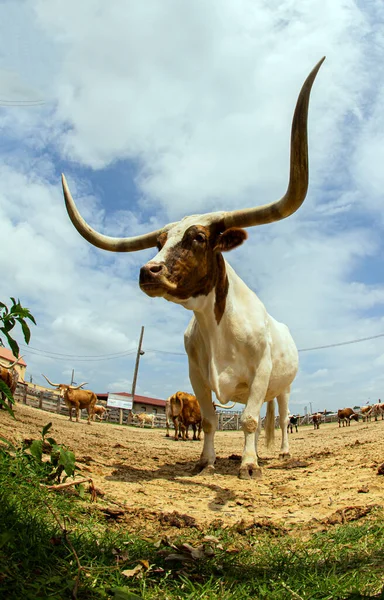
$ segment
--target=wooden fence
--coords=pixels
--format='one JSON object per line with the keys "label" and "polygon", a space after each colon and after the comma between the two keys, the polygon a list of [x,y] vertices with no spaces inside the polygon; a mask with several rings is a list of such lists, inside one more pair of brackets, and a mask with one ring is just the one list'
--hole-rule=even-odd
{"label": "wooden fence", "polygon": [[[15,394],[15,400],[24,404],[49,412],[69,416],[69,411],[60,395],[56,390],[46,389],[36,385],[27,383],[18,383]],[[224,431],[241,429],[240,421],[241,411],[236,412],[228,411],[216,411],[218,422],[218,430]],[[102,405],[106,407],[106,412],[103,419],[104,422],[119,424],[120,420],[120,409],[116,408],[107,408],[105,402],[99,400],[97,405]],[[132,412],[126,409],[122,409],[122,424],[140,426],[132,422]],[[165,428],[166,424],[166,419],[165,414],[155,414],[154,426],[160,428]],[[304,417],[300,418],[300,425],[312,425],[311,414]],[[337,421],[337,414],[323,416],[323,422],[332,422]],[[81,418],[87,418],[87,413],[85,410],[81,411]],[[276,416],[275,427],[279,427],[279,417]]]}

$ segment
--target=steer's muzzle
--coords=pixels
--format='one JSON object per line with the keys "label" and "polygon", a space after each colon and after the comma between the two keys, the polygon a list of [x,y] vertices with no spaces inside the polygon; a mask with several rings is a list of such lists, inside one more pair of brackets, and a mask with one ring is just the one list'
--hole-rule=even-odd
{"label": "steer's muzzle", "polygon": [[166,263],[151,261],[141,268],[139,281],[140,287],[148,296],[160,296],[173,287],[166,279],[167,270]]}

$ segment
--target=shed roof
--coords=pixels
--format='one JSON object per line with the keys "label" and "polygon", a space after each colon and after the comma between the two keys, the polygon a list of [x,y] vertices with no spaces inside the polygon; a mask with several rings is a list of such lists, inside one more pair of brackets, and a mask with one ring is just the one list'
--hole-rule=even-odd
{"label": "shed roof", "polygon": [[[0,345],[0,358],[3,358],[7,360],[11,363],[16,361],[17,359],[13,354],[8,348],[2,347]],[[21,366],[27,366],[26,362],[21,358],[18,363]]]}

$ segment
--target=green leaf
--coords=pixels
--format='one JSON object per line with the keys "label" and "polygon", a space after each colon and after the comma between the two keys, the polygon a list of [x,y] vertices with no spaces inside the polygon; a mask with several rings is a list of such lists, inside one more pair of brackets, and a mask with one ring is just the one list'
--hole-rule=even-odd
{"label": "green leaf", "polygon": [[74,487],[76,487],[79,493],[80,498],[84,499],[85,495],[85,486],[82,484],[78,484],[78,485]]}
{"label": "green leaf", "polygon": [[9,388],[5,382],[1,379],[0,380],[0,392],[4,393],[4,394],[9,401],[13,404],[15,403],[13,396],[10,389]]}
{"label": "green leaf", "polygon": [[74,453],[61,447],[60,452],[59,465],[62,465],[67,475],[70,476],[74,473],[75,467],[75,457]]}
{"label": "green leaf", "polygon": [[23,333],[26,344],[29,344],[30,339],[31,335],[30,330],[26,322],[22,320],[21,319],[20,323]]}
{"label": "green leaf", "polygon": [[20,352],[19,351],[19,347],[16,341],[9,335],[7,331],[4,331],[4,334],[6,337],[11,350],[15,357],[18,357]]}
{"label": "green leaf", "polygon": [[14,419],[15,417],[14,413],[12,409],[2,397],[2,393],[3,393],[11,404],[15,404],[15,402],[11,392],[9,388],[5,383],[4,381],[0,379],[0,403],[9,413]]}
{"label": "green leaf", "polygon": [[43,444],[42,440],[33,440],[33,441],[30,447],[30,451],[32,455],[35,458],[40,462],[41,462],[42,456],[42,448]]}
{"label": "green leaf", "polygon": [[126,586],[120,586],[122,587],[117,587],[112,589],[113,594],[113,600],[141,600],[143,596],[139,596],[130,591],[128,587]]}
{"label": "green leaf", "polygon": [[57,445],[57,443],[55,439],[50,437],[46,439],[46,440],[52,447],[56,445]]}
{"label": "green leaf", "polygon": [[44,438],[45,436],[52,426],[52,422],[49,423],[43,427],[42,432],[42,437]]}

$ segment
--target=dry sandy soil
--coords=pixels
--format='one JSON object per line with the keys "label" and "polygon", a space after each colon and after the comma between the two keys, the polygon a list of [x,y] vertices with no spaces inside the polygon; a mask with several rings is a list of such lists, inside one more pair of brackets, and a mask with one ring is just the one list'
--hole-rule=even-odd
{"label": "dry sandy soil", "polygon": [[243,443],[243,432],[217,432],[215,445],[217,454],[216,474],[212,476],[191,476],[192,469],[201,452],[202,442],[178,441],[165,437],[165,431],[97,423],[87,426],[86,421],[70,423],[68,418],[19,404],[16,407],[17,421],[12,420],[3,410],[0,414],[0,431],[3,436],[15,441],[38,436],[42,427],[51,421],[53,425],[50,435],[73,450],[84,475],[91,477],[111,506],[122,507],[133,522],[141,521],[141,525],[148,529],[174,525],[181,527],[190,525],[204,528],[218,519],[229,525],[257,520],[275,525],[301,524],[305,527],[315,523],[343,520],[350,507],[361,507],[362,511],[372,505],[384,506],[384,476],[377,473],[384,460],[384,421],[365,423],[352,422],[350,427],[341,428],[335,423],[323,425],[316,431],[310,426],[300,427],[298,433],[290,434],[292,459],[279,462],[280,431],[276,432],[275,449],[266,451],[262,433],[259,450],[263,472],[262,480],[240,481],[237,476]]}

